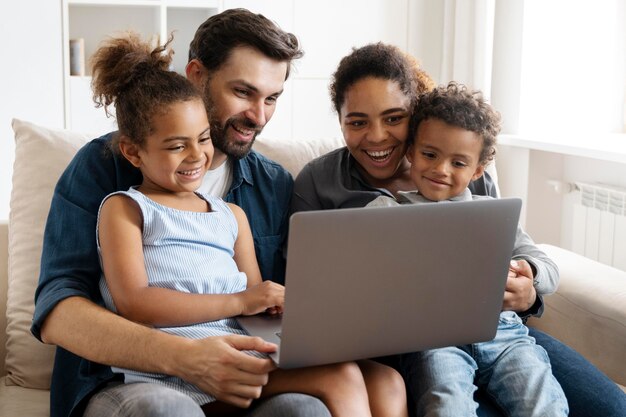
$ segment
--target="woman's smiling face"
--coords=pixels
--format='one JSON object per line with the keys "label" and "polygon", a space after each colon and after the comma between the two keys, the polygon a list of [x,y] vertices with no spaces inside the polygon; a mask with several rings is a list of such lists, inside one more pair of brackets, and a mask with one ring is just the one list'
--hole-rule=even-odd
{"label": "woman's smiling face", "polygon": [[358,81],[347,89],[339,114],[341,127],[347,147],[360,166],[362,172],[370,183],[375,184],[393,177],[405,161],[406,141],[408,135],[410,98],[402,92],[398,83],[394,81],[380,78],[367,77]]}

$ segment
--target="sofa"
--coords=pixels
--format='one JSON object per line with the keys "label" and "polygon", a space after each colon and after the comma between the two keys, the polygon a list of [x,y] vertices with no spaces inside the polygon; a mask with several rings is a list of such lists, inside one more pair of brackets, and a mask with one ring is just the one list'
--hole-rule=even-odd
{"label": "sofa", "polygon": [[[15,157],[9,221],[0,222],[0,352],[0,417],[33,417],[48,416],[49,386],[55,347],[42,344],[31,336],[29,329],[33,311],[33,296],[38,277],[43,231],[54,186],[63,169],[75,153],[92,136],[69,131],[49,129],[19,120],[14,120],[15,142]],[[582,354],[603,371],[626,392],[626,272],[603,265],[563,249],[549,245],[540,245],[561,268],[561,282],[558,292],[546,298],[546,310],[542,319],[532,319],[531,324],[559,339]],[[340,139],[285,141],[271,140],[260,138],[254,146],[257,150],[282,164],[295,176],[308,160],[343,145]]]}

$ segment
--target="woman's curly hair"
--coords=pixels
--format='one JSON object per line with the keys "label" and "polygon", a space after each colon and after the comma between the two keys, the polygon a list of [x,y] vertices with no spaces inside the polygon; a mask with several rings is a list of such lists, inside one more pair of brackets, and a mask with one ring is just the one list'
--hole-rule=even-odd
{"label": "woman's curly hair", "polygon": [[496,140],[501,128],[501,116],[484,98],[481,92],[477,90],[470,90],[465,86],[454,81],[445,86],[441,86],[420,95],[416,106],[411,118],[409,140],[411,144],[415,139],[419,125],[423,121],[430,119],[438,119],[448,124],[479,134],[483,140],[483,144],[480,157],[480,163],[485,165],[494,159],[496,152]]}
{"label": "woman's curly hair", "polygon": [[397,82],[401,90],[410,100],[410,109],[414,106],[420,93],[431,90],[435,85],[433,81],[420,66],[416,59],[400,50],[398,47],[380,42],[354,48],[350,54],[342,58],[332,78],[329,89],[332,103],[338,115],[344,102],[347,90],[358,81],[368,77],[378,78]]}
{"label": "woman's curly hair", "polygon": [[203,100],[200,92],[183,76],[169,69],[171,64],[173,51],[167,47],[173,39],[172,35],[166,44],[153,49],[148,42],[144,42],[136,32],[129,32],[124,36],[109,39],[102,44],[91,58],[93,77],[92,81],[93,99],[97,107],[104,107],[107,115],[112,115],[109,106],[114,105],[119,132],[111,143],[111,149],[117,152],[120,135],[141,146],[152,131],[152,121],[154,116],[165,111],[169,105],[179,101],[189,101],[197,98]]}

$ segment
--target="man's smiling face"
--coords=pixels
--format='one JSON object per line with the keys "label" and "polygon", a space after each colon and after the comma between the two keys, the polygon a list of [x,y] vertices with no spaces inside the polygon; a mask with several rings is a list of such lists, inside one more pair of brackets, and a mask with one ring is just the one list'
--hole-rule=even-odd
{"label": "man's smiling face", "polygon": [[233,49],[227,61],[216,71],[210,75],[204,89],[204,94],[210,119],[212,140],[216,149],[215,162],[219,164],[229,156],[239,159],[247,155],[255,139],[274,113],[277,99],[282,93],[289,63],[274,60],[264,55],[260,51],[248,46],[241,46]]}

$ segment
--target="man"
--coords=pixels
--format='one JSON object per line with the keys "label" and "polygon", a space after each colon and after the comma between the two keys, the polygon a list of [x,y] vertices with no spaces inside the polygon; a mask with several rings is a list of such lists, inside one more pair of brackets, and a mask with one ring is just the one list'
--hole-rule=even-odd
{"label": "man", "polygon": [[[257,338],[231,336],[192,340],[174,336],[131,322],[104,309],[98,286],[101,273],[96,247],[95,230],[99,203],[111,192],[128,188],[141,181],[140,172],[118,156],[105,152],[113,132],[92,141],[80,150],[61,177],[54,193],[45,233],[40,276],[32,332],[43,341],[58,345],[51,387],[51,416],[204,416],[202,410],[190,398],[164,386],[146,383],[123,385],[111,372],[109,365],[179,376],[226,403],[248,408],[258,396],[274,366],[270,361],[249,356],[241,350],[271,351],[274,347]],[[271,117],[288,75],[292,60],[302,56],[296,37],[283,31],[266,18],[242,9],[226,11],[210,18],[200,26],[190,47],[190,58],[186,71],[188,78],[205,93],[215,148],[213,163],[202,189],[241,206],[248,216],[254,236],[256,253],[264,279],[284,280],[284,261],[281,254],[293,181],[283,167],[250,150],[255,138]],[[318,399],[299,394],[286,394],[255,403],[245,416],[325,416],[330,414]]]}

